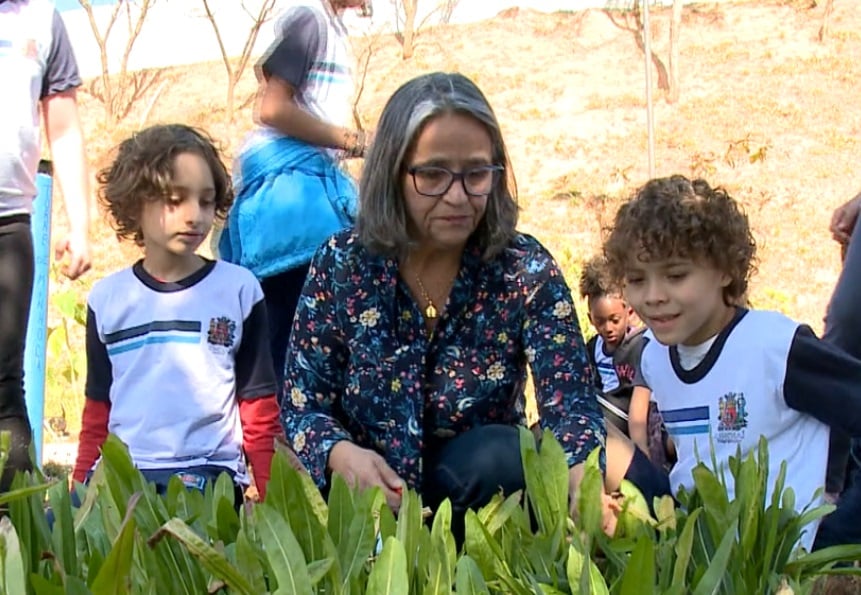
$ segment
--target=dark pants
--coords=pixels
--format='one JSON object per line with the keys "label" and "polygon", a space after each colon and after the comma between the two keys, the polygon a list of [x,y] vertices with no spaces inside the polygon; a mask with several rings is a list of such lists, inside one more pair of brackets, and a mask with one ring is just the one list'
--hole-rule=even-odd
{"label": "dark pants", "polygon": [[[506,496],[525,488],[518,428],[504,425],[488,425],[472,429],[451,440],[425,460],[426,474],[422,496],[425,504],[435,510],[447,497],[452,503],[452,532],[458,545],[463,543],[466,511],[470,509],[476,510],[487,504],[495,494],[501,492]],[[651,508],[653,497],[671,494],[667,474],[651,463],[646,455],[636,448],[635,455],[625,477],[640,489]]]}
{"label": "dark pants", "polygon": [[270,348],[278,386],[277,398],[280,405],[283,392],[283,387],[286,353],[296,310],[310,265],[309,263],[261,280],[261,285],[264,293],[269,325]]}
{"label": "dark pants", "polygon": [[657,465],[650,460],[648,456],[635,446],[633,458],[627,470],[624,478],[636,486],[642,494],[650,510],[654,515],[654,499],[667,495],[672,495],[668,474],[663,466]]}
{"label": "dark pants", "polygon": [[23,385],[25,341],[34,276],[34,259],[29,216],[22,215],[0,218],[0,431],[11,432],[11,450],[3,473],[0,477],[0,492],[8,491],[15,471],[32,470],[29,448],[31,440],[31,430],[27,416]]}
{"label": "dark pants", "polygon": [[502,425],[487,425],[474,428],[448,441],[435,452],[431,451],[424,461],[425,476],[422,494],[423,503],[434,511],[447,497],[452,503],[452,532],[458,544],[462,544],[465,536],[465,516],[468,509],[476,510],[489,503],[493,496],[501,491],[506,496],[525,488],[525,484],[520,451],[519,432],[517,427]]}
{"label": "dark pants", "polygon": [[[814,550],[836,544],[861,543],[861,483],[854,457],[850,456],[851,439],[839,430],[832,427],[826,482],[827,490],[837,492],[846,489],[841,497],[836,511],[823,519],[814,546]],[[839,347],[855,358],[861,359],[861,227],[857,223],[847,249],[842,271],[826,312],[824,339]],[[854,446],[855,452],[861,454],[861,443],[856,438]],[[850,480],[847,487],[846,479]]]}

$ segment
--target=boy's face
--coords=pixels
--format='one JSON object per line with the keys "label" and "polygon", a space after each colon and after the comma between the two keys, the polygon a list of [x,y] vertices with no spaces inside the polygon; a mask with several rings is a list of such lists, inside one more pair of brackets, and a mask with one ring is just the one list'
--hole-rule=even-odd
{"label": "boy's face", "polygon": [[589,319],[596,330],[601,336],[608,347],[615,349],[625,337],[629,324],[630,309],[623,300],[615,296],[606,296],[589,300]]}
{"label": "boy's face", "polygon": [[168,199],[145,201],[140,222],[147,258],[166,262],[193,256],[211,229],[215,215],[215,185],[210,167],[204,158],[194,153],[181,153],[175,157],[173,167],[173,192]]}
{"label": "boy's face", "polygon": [[723,298],[723,291],[731,282],[730,277],[712,266],[686,258],[674,257],[650,262],[632,261],[626,273],[624,295],[628,302],[653,333],[658,341],[665,345],[699,345],[721,331],[732,318],[735,309],[726,305]]}

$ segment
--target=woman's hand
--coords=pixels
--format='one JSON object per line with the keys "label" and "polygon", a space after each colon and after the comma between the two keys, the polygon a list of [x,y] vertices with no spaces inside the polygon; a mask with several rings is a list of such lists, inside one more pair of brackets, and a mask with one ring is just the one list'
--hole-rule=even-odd
{"label": "woman's hand", "polygon": [[357,486],[363,490],[376,486],[381,488],[388,504],[393,511],[398,512],[405,483],[387,463],[384,458],[373,450],[362,448],[346,440],[337,443],[331,450],[329,458],[329,467],[333,473],[341,475],[350,486]]}

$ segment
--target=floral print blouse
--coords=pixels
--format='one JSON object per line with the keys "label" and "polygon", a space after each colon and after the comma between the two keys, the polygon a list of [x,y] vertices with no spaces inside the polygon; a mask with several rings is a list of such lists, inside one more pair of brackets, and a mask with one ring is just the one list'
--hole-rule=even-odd
{"label": "floral print blouse", "polygon": [[549,252],[535,238],[520,234],[503,252],[486,262],[477,247],[466,246],[459,272],[432,336],[428,338],[422,313],[398,272],[398,261],[369,253],[349,230],[335,235],[315,254],[298,308],[287,357],[281,419],[295,452],[321,487],[327,483],[326,469],[330,450],[341,439],[378,451],[409,486],[421,490],[423,456],[447,439],[483,424],[524,424],[524,392],[528,363],[531,368],[542,427],[552,430],[568,456],[569,466],[580,462],[604,440],[604,424],[597,403],[583,341],[569,288]]}

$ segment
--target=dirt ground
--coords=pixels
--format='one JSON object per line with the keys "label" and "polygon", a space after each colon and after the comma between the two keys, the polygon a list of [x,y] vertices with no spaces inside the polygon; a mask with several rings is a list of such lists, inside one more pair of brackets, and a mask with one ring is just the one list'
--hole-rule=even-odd
{"label": "dirt ground", "polygon": [[[839,272],[839,251],[826,232],[832,209],[860,190],[861,114],[857,101],[861,64],[861,15],[849,2],[837,1],[825,43],[816,41],[823,10],[808,1],[770,0],[732,4],[697,4],[685,8],[681,34],[680,101],[671,106],[655,88],[656,173],[700,176],[725,187],[747,207],[759,246],[759,267],[752,285],[752,301],[756,307],[778,309],[821,332],[824,311]],[[402,61],[398,42],[390,35],[353,39],[357,56],[371,47],[366,80],[357,108],[366,126],[372,129],[386,99],[400,83],[420,73],[435,70],[460,71],[474,79],[487,94],[501,121],[518,181],[522,230],[536,235],[559,259],[573,288],[582,262],[600,248],[600,233],[619,201],[648,179],[644,62],[628,20],[597,10],[548,14],[512,9],[485,23],[446,26],[420,32],[414,58]],[[106,152],[134,128],[157,122],[178,121],[204,127],[222,143],[229,158],[252,123],[251,102],[237,112],[234,125],[225,120],[226,71],[219,62],[172,69],[161,74],[162,93],[145,98],[118,127],[106,127],[99,104],[85,92],[81,95],[90,158],[95,168],[105,163]],[[119,247],[100,213],[97,217],[94,270],[79,287],[82,297],[93,281],[133,261],[138,251],[133,247]],[[665,65],[668,58],[669,11],[659,10],[652,14],[653,49]],[[64,402],[73,434],[78,427],[82,395],[48,395],[48,416]],[[237,104],[251,97],[255,88],[253,72],[248,71],[237,89]],[[76,329],[75,341],[83,342],[83,329]],[[55,292],[69,286],[55,282]]]}

